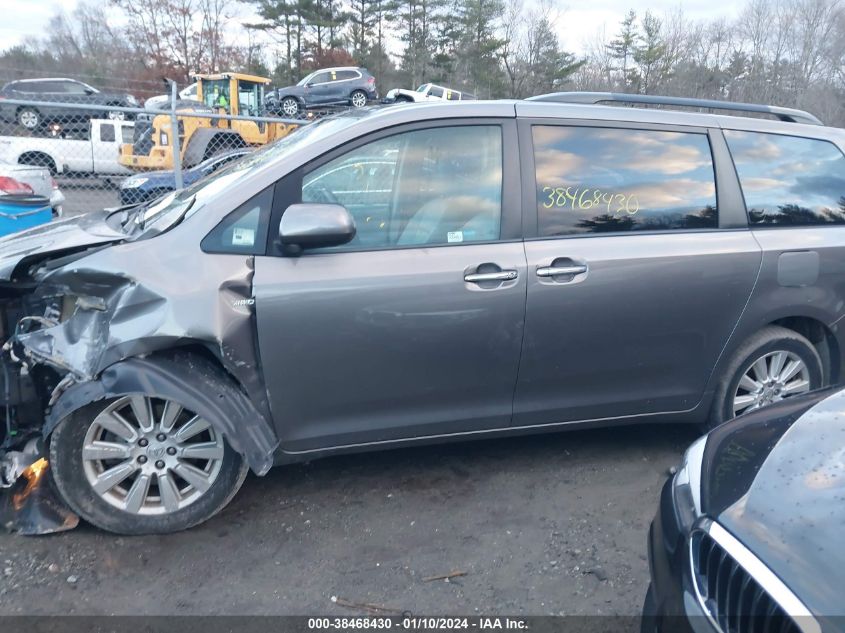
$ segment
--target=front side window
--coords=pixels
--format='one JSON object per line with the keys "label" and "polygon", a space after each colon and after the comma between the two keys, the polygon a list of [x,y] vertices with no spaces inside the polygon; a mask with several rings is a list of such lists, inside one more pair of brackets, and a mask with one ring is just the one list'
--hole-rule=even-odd
{"label": "front side window", "polygon": [[559,126],[533,126],[539,235],[544,237],[596,233],[718,228],[718,219],[714,173],[711,149],[706,135],[701,134],[625,129]]}
{"label": "front side window", "polygon": [[113,142],[116,140],[114,128],[112,124],[100,124],[100,140],[103,142]]}
{"label": "front side window", "polygon": [[755,132],[724,131],[739,176],[751,225],[798,226],[845,224],[845,155],[832,143],[822,140]]}
{"label": "front side window", "polygon": [[84,84],[72,81],[59,82],[59,89],[55,91],[61,91],[69,94],[84,95],[88,93],[89,87]]}
{"label": "front side window", "polygon": [[495,240],[499,238],[502,201],[502,134],[499,125],[444,127],[407,132],[381,139],[357,148],[317,168],[303,177],[302,202],[341,204],[352,214],[356,222],[357,234],[351,243],[338,248],[345,250],[360,250],[406,246],[438,245]]}
{"label": "front side window", "polygon": [[213,253],[238,254],[248,254],[259,255],[264,253],[266,244],[268,219],[272,203],[273,193],[273,188],[269,187],[246,202],[233,211],[214,229],[202,240],[201,247],[203,251]]}
{"label": "front side window", "polygon": [[435,86],[432,86],[429,92],[430,95],[437,98],[442,98],[443,96],[443,89],[439,87]]}

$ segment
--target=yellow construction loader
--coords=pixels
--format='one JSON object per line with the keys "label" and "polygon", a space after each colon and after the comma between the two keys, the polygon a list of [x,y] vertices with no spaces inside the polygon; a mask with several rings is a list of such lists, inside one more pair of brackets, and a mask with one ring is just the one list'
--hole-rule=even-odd
{"label": "yellow construction loader", "polygon": [[[297,124],[212,118],[204,115],[209,113],[248,116],[259,116],[263,115],[264,88],[271,81],[265,77],[229,72],[195,76],[197,83],[197,101],[177,102],[177,114],[181,165],[188,169],[215,155],[237,148],[262,145],[285,136],[298,127]],[[120,164],[137,171],[173,169],[173,137],[171,114],[160,114],[147,121],[138,119],[135,124],[133,142],[121,145],[119,159]]]}

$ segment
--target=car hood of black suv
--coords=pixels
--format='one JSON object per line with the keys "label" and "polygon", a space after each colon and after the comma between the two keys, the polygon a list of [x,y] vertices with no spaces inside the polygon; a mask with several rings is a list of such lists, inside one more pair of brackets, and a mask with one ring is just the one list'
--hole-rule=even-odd
{"label": "car hood of black suv", "polygon": [[788,400],[776,407],[749,414],[717,429],[709,436],[702,469],[702,492],[703,510],[727,529],[783,580],[814,614],[844,615],[843,589],[845,585],[845,547],[842,542],[845,523],[845,392],[828,389]]}

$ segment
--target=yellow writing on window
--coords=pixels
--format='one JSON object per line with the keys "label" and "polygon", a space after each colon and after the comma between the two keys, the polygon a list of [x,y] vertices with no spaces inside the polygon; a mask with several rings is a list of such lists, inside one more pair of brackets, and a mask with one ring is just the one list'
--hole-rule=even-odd
{"label": "yellow writing on window", "polygon": [[542,191],[542,207],[547,209],[556,208],[562,209],[569,208],[580,211],[589,210],[597,210],[603,206],[608,214],[626,213],[634,216],[640,209],[638,198],[635,194],[627,194],[608,192],[595,188],[559,187],[543,186]]}

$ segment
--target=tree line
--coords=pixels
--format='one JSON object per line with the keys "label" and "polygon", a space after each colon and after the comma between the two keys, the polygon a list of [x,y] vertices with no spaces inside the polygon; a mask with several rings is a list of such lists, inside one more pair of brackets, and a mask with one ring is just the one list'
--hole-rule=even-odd
{"label": "tree line", "polygon": [[522,97],[559,90],[615,91],[761,102],[810,109],[828,123],[845,126],[845,0],[746,0],[737,19],[691,20],[679,9],[666,14],[632,10],[583,43],[582,51],[565,50],[558,35],[566,21],[566,12],[552,0],[242,0],[238,6],[224,0],[110,0],[109,11],[90,1],[80,3],[71,14],[55,14],[42,38],[0,52],[0,80],[53,74],[72,75],[95,85],[128,89],[139,96],[161,92],[161,77],[167,76],[187,82],[192,72],[239,70],[270,76],[277,86],[293,83],[312,70],[329,65],[362,65],[373,73],[382,92],[393,87],[412,87],[430,81],[473,93],[481,98]]}

